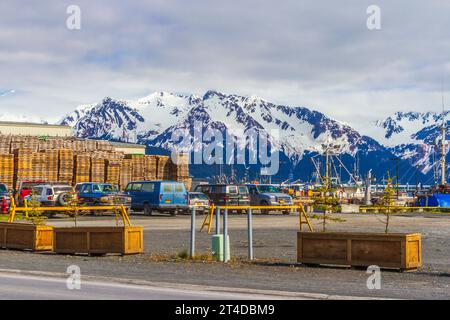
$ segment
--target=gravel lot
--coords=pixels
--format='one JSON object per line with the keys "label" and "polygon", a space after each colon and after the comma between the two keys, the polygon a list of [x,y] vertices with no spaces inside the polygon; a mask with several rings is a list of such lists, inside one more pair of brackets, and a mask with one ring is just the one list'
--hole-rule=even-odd
{"label": "gravel lot", "polygon": [[[84,274],[155,281],[200,284],[250,288],[361,296],[404,298],[448,299],[450,295],[450,216],[426,214],[402,216],[392,216],[390,232],[421,232],[423,237],[423,256],[424,266],[422,270],[414,273],[401,273],[393,271],[382,271],[382,290],[368,290],[366,286],[367,275],[365,271],[342,268],[309,268],[295,264],[296,256],[296,233],[298,229],[298,216],[268,215],[254,215],[254,252],[258,261],[252,264],[243,261],[229,264],[177,261],[170,261],[169,257],[189,248],[190,216],[171,217],[167,216],[146,217],[139,215],[132,215],[133,224],[144,226],[145,255],[121,257],[117,256],[97,257],[75,256],[60,256],[52,254],[38,254],[4,250],[0,250],[0,268],[8,269],[34,270],[64,272],[69,264],[76,264],[80,266]],[[383,216],[367,215],[341,214],[340,217],[347,221],[342,223],[332,222],[328,223],[328,229],[335,231],[355,231],[384,232],[384,224],[378,220]],[[229,221],[232,256],[246,259],[247,251],[246,216],[231,215]],[[114,225],[114,220],[110,217],[84,217],[78,220],[78,225]],[[197,253],[210,253],[210,236],[204,231],[197,234]],[[73,226],[71,219],[51,219],[48,223],[57,226]],[[312,220],[315,230],[321,230],[321,221]],[[197,231],[205,216],[198,216]]]}

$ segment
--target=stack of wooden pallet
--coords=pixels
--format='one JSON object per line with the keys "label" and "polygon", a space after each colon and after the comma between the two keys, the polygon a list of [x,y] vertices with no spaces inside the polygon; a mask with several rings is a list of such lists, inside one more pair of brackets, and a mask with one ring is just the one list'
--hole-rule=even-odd
{"label": "stack of wooden pallet", "polygon": [[74,169],[74,184],[86,182],[89,182],[90,178],[90,157],[91,156],[79,154],[75,156]]}
{"label": "stack of wooden pallet", "polygon": [[90,181],[93,182],[101,183],[105,182],[105,160],[100,158],[91,157],[90,176]]}
{"label": "stack of wooden pallet", "polygon": [[[51,182],[57,181],[70,184],[87,181],[115,183],[124,188],[130,181],[143,180],[175,180],[184,182],[187,186],[190,182],[187,155],[180,155],[171,163],[169,156],[145,155],[134,155],[126,156],[121,152],[116,152],[111,142],[72,138],[47,137],[42,138],[20,135],[0,135],[0,154],[9,154],[8,158],[0,158],[0,174],[1,182],[7,182],[11,180],[11,169],[8,173],[7,166],[11,167],[5,159],[13,159],[12,171],[13,187],[21,180],[41,179]],[[2,165],[6,169],[1,169]]]}
{"label": "stack of wooden pallet", "polygon": [[156,171],[157,173],[157,159],[155,155],[145,155],[144,158],[144,179],[147,180],[156,180],[157,178]]}
{"label": "stack of wooden pallet", "polygon": [[114,149],[114,147],[107,141],[102,140],[98,140],[97,142],[96,140],[96,150],[103,151],[113,151]]}
{"label": "stack of wooden pallet", "polygon": [[191,190],[192,184],[192,178],[190,178],[192,177],[184,178],[177,181],[184,183],[185,186],[187,191],[189,192]]}
{"label": "stack of wooden pallet", "polygon": [[93,152],[97,151],[97,141],[93,140],[86,140],[85,143],[85,150],[88,152]]}
{"label": "stack of wooden pallet", "polygon": [[23,143],[23,147],[32,150],[33,152],[37,152],[39,148],[39,139],[36,137],[31,137],[27,136],[29,137],[24,137]]}
{"label": "stack of wooden pallet", "polygon": [[11,137],[12,136],[7,135],[4,135],[0,136],[0,154],[8,154],[10,153]]}
{"label": "stack of wooden pallet", "polygon": [[33,152],[32,157],[32,168],[31,179],[36,180],[48,180],[47,170],[47,163],[46,165],[47,159],[46,154],[41,152]]}
{"label": "stack of wooden pallet", "polygon": [[13,136],[11,140],[10,148],[10,152],[13,153],[17,150],[19,149],[23,149],[24,148],[24,144],[23,140],[18,138],[17,136]]}
{"label": "stack of wooden pallet", "polygon": [[185,153],[181,153],[179,154],[175,154],[172,158],[170,162],[170,179],[184,183],[187,190],[189,191],[192,183],[192,180],[189,175],[189,154]]}
{"label": "stack of wooden pallet", "polygon": [[127,185],[128,183],[132,181],[132,160],[130,159],[122,159],[121,163],[119,184],[121,189],[124,189]]}
{"label": "stack of wooden pallet", "polygon": [[131,159],[132,173],[132,180],[135,181],[140,181],[144,179],[144,155],[128,155],[127,154],[126,159]]}
{"label": "stack of wooden pallet", "polygon": [[47,150],[52,149],[52,145],[50,140],[46,139],[41,139],[38,144],[38,151],[43,151]]}
{"label": "stack of wooden pallet", "polygon": [[157,167],[156,178],[159,180],[165,180],[170,179],[170,158],[167,156],[157,156]]}
{"label": "stack of wooden pallet", "polygon": [[105,174],[105,182],[117,185],[119,185],[120,174],[120,170],[121,164],[120,160],[114,159],[107,159],[106,161]]}
{"label": "stack of wooden pallet", "polygon": [[45,154],[46,160],[45,166],[46,174],[47,178],[49,182],[54,182],[58,181],[59,161],[59,152],[60,151],[52,149],[54,150],[46,150],[42,152]]}
{"label": "stack of wooden pallet", "polygon": [[72,185],[74,166],[74,154],[73,150],[67,149],[60,149],[59,152],[59,160],[58,181],[61,182],[67,183]]}
{"label": "stack of wooden pallet", "polygon": [[32,172],[32,151],[29,149],[25,149],[21,148],[14,151],[14,184],[16,189],[19,183],[19,182],[23,180],[30,179]]}
{"label": "stack of wooden pallet", "polygon": [[14,176],[14,155],[10,154],[0,154],[0,182],[4,183],[7,187],[9,189],[13,188]]}
{"label": "stack of wooden pallet", "polygon": [[185,153],[178,153],[180,154],[175,154],[172,158],[170,162],[170,175],[171,179],[177,180],[182,178],[186,178],[189,177],[189,154]]}

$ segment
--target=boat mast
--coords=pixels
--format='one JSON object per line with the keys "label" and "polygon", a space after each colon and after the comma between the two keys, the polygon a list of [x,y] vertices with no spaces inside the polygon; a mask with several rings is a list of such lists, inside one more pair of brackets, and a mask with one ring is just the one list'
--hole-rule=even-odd
{"label": "boat mast", "polygon": [[441,185],[445,185],[446,183],[446,130],[445,115],[444,100],[443,89],[442,92],[442,126],[441,130],[442,135],[441,142],[441,171]]}

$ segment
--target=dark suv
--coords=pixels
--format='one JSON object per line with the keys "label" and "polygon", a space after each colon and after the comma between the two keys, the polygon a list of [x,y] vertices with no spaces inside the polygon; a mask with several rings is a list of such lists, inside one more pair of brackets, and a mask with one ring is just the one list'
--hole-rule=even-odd
{"label": "dark suv", "polygon": [[211,200],[214,205],[219,206],[250,206],[250,201],[249,192],[247,186],[242,185],[222,184],[210,184],[208,185],[197,185],[194,191],[205,193]]}

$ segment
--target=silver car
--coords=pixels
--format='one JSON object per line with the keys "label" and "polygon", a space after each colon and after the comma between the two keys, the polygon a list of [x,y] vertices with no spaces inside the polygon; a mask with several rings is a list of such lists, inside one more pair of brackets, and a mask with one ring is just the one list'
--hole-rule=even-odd
{"label": "silver car", "polygon": [[42,206],[64,206],[68,205],[73,192],[73,187],[67,184],[45,184],[33,186],[31,194],[27,196],[27,200],[30,200],[32,197],[42,204]]}
{"label": "silver car", "polygon": [[[293,201],[292,197],[288,195],[283,193],[276,187],[272,185],[267,185],[251,184],[247,185],[250,195],[250,199],[251,205],[256,206],[293,206]],[[284,214],[288,214],[292,211],[289,209],[283,209],[281,210]],[[266,214],[270,211],[266,209],[262,209],[261,212]]]}
{"label": "silver car", "polygon": [[211,202],[208,196],[201,192],[189,192],[188,195],[188,207],[189,205],[188,213],[192,213],[192,208],[195,207],[197,212],[204,212],[209,210],[211,203]]}

